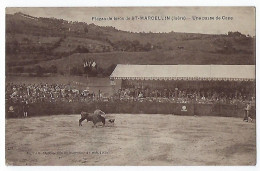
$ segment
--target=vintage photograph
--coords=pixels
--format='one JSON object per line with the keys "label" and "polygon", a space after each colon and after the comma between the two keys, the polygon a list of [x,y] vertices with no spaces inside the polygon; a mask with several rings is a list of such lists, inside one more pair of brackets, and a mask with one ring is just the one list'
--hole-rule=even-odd
{"label": "vintage photograph", "polygon": [[54,7],[6,7],[5,13],[5,165],[10,166],[252,166],[256,165],[256,28],[254,7]]}

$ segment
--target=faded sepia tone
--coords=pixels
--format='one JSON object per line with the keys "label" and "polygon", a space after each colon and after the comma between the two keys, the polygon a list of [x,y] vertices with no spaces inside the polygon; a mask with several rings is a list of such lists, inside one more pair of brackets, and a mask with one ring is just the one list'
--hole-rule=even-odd
{"label": "faded sepia tone", "polygon": [[6,8],[6,87],[5,94],[6,118],[5,122],[6,132],[5,143],[6,165],[86,165],[117,165],[121,166],[146,165],[174,166],[179,165],[256,165],[256,159],[256,83],[255,70],[256,66],[255,45],[255,7],[166,7],[94,8]]}
{"label": "faded sepia tone", "polygon": [[[77,21],[96,24],[102,26],[113,26],[120,30],[136,32],[168,32],[174,31],[177,32],[198,33],[211,34],[224,34],[230,31],[239,31],[244,34],[255,35],[255,8],[251,7],[174,7],[160,7],[154,8],[150,7],[122,8],[102,8],[98,7],[96,8],[7,8],[5,13],[10,14],[17,12],[22,12],[37,17],[46,17],[50,18],[52,17],[72,21]],[[104,21],[100,22],[96,21],[92,21],[92,17],[108,17],[106,16],[117,17],[121,16],[123,17],[130,16],[168,16],[166,15],[174,16],[186,16],[190,17],[195,16],[205,17],[212,16],[231,16],[235,19],[231,21],[226,20],[205,22],[206,21],[188,21],[182,22],[174,21],[176,22],[153,21],[132,21],[128,22],[120,21]],[[195,23],[196,27],[193,27]]]}

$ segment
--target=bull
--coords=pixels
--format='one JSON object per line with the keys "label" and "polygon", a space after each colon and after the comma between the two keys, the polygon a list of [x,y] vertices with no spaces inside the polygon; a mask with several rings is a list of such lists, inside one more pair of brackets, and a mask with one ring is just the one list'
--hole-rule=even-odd
{"label": "bull", "polygon": [[87,120],[87,122],[92,121],[95,127],[98,122],[102,122],[104,127],[105,125],[105,117],[101,116],[106,114],[100,110],[95,110],[93,114],[92,114],[85,112],[81,112],[81,119],[79,119],[79,126],[82,126],[82,122],[85,120]]}

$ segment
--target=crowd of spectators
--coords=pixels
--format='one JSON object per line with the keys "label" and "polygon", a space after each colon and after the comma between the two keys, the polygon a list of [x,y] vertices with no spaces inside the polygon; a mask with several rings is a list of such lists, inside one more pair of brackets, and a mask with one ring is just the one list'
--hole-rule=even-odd
{"label": "crowd of spectators", "polygon": [[95,94],[94,92],[90,92],[89,89],[81,90],[74,87],[69,84],[13,84],[11,83],[6,85],[6,100],[13,103],[26,102],[30,103],[41,102],[81,102],[104,101],[117,101],[115,100],[124,101],[133,101],[142,102],[146,101],[155,102],[186,103],[213,104],[213,103],[232,104],[236,104],[255,103],[255,96],[251,94],[239,91],[240,90],[230,91],[220,91],[209,89],[194,90],[190,89],[154,89],[144,88],[146,89],[138,88],[127,88],[121,89],[114,93],[113,96],[108,97],[104,97],[101,91]]}
{"label": "crowd of spectators", "polygon": [[21,84],[13,84],[11,83],[6,85],[6,100],[13,103],[25,102],[26,100],[28,103],[43,102],[55,102],[60,101],[67,102],[80,101],[85,102],[92,101],[97,98],[96,97],[95,93],[89,91],[88,89],[84,90],[80,90],[75,88],[75,87],[68,84],[27,84],[29,85]]}
{"label": "crowd of spectators", "polygon": [[247,92],[243,92],[243,90],[232,90],[234,91],[227,90],[223,91],[219,90],[207,89],[194,90],[190,89],[177,89],[179,88],[171,89],[154,89],[144,88],[146,89],[138,88],[125,88],[118,91],[116,95],[118,99],[125,101],[152,101],[161,102],[184,103],[188,103],[211,104],[215,103],[228,104],[238,104],[255,103],[255,96]]}

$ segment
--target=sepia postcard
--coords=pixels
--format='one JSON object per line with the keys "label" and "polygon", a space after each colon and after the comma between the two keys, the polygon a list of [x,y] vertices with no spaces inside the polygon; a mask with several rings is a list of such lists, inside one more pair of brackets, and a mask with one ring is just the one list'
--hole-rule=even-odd
{"label": "sepia postcard", "polygon": [[256,9],[248,7],[6,7],[5,12],[5,151],[5,164],[9,166],[252,166],[256,164]]}

